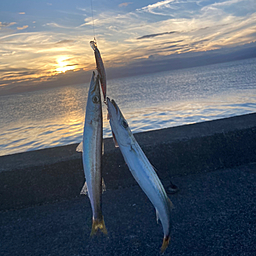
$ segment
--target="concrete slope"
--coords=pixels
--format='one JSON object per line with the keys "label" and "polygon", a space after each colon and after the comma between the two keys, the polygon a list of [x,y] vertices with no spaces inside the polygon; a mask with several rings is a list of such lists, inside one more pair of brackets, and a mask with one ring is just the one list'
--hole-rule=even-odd
{"label": "concrete slope", "polygon": [[[148,158],[158,171],[158,175],[162,181],[168,181],[174,176],[191,174],[204,172],[236,166],[256,161],[256,113],[246,115],[164,129],[134,134]],[[78,197],[84,182],[84,176],[81,158],[81,154],[75,151],[77,144],[67,146],[45,149],[0,157],[0,210],[8,209],[12,209],[64,199]],[[121,187],[129,187],[136,184],[125,163],[119,149],[115,148],[111,138],[104,139],[105,149],[105,153],[103,157],[103,175],[107,188],[114,189]]]}

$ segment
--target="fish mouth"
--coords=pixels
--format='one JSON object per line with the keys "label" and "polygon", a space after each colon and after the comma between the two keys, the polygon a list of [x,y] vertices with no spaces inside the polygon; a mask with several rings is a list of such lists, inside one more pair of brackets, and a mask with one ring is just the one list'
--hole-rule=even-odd
{"label": "fish mouth", "polygon": [[91,84],[93,81],[94,85],[95,86],[92,86],[90,91],[92,92],[90,93],[94,93],[97,89],[97,88],[99,81],[99,76],[98,74],[95,79],[95,73],[94,71],[93,71],[92,79],[91,80]]}
{"label": "fish mouth", "polygon": [[96,42],[94,41],[90,41],[90,45],[93,50],[95,50],[97,46]]}
{"label": "fish mouth", "polygon": [[118,110],[119,110],[117,105],[113,99],[112,98],[111,102],[113,106],[114,106],[116,110],[116,114],[118,114]]}
{"label": "fish mouth", "polygon": [[119,109],[117,105],[113,99],[111,101],[107,96],[107,104],[109,109],[110,104],[112,104],[116,111],[116,114],[118,114]]}

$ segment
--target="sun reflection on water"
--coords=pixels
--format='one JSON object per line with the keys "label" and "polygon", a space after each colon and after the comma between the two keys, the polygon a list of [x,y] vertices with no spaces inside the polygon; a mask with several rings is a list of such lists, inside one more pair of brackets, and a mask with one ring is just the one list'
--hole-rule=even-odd
{"label": "sun reflection on water", "polygon": [[[255,70],[255,59],[245,61],[225,63],[220,65],[204,67],[161,73],[118,79],[109,81],[108,95],[116,101],[128,122],[132,132],[140,132],[217,119],[255,112],[256,107]],[[89,80],[85,84],[75,85],[55,88],[48,90],[12,95],[5,97],[0,97],[0,104],[1,108],[0,115],[0,156],[3,155],[57,146],[61,146],[82,141],[87,98],[89,87]],[[113,136],[107,118],[107,107],[103,103],[103,132],[104,138]],[[59,56],[58,68],[64,68],[68,65],[72,66],[69,56]]]}

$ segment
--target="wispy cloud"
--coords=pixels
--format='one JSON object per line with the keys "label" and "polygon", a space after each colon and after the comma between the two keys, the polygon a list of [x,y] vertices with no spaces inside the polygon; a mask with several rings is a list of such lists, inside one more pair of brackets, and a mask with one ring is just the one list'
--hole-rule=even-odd
{"label": "wispy cloud", "polygon": [[4,27],[9,27],[16,24],[16,22],[0,22],[0,29]]}
{"label": "wispy cloud", "polygon": [[65,39],[63,40],[62,40],[56,43],[57,44],[65,44],[72,43],[75,41],[73,40],[69,40]]}
{"label": "wispy cloud", "polygon": [[77,7],[76,9],[84,12],[89,11],[89,9],[80,7]]}
{"label": "wispy cloud", "polygon": [[160,1],[153,4],[151,4],[141,8],[142,9],[138,9],[135,11],[142,12],[146,12],[157,15],[166,15],[170,16],[172,14],[168,13],[162,11],[165,9],[173,9],[173,10],[177,9],[177,7],[173,5],[169,5],[176,0],[163,0],[165,1]]}
{"label": "wispy cloud", "polygon": [[118,5],[120,7],[125,7],[131,4],[133,4],[133,2],[125,2]]}
{"label": "wispy cloud", "polygon": [[24,12],[19,12],[20,15],[24,15],[26,13]]}
{"label": "wispy cloud", "polygon": [[50,23],[47,23],[42,26],[48,26],[54,28],[70,29],[73,29],[73,27],[66,26],[58,24],[54,22]]}
{"label": "wispy cloud", "polygon": [[171,34],[176,33],[176,31],[172,31],[170,32],[166,32],[154,34],[145,35],[137,38],[138,39],[142,39],[151,38],[163,35]]}
{"label": "wispy cloud", "polygon": [[[15,12],[13,22],[3,22],[11,20],[1,16],[0,29],[0,64],[1,74],[5,74],[5,80],[4,84],[8,84],[8,79],[19,80],[33,81],[37,79],[49,79],[57,76],[58,60],[64,56],[68,60],[66,64],[67,68],[75,65],[75,71],[95,69],[94,56],[92,50],[89,46],[89,42],[95,34],[106,68],[124,66],[137,61],[147,60],[151,58],[159,59],[168,57],[179,53],[200,52],[232,46],[245,44],[256,41],[256,11],[255,0],[222,0],[221,2],[212,0],[175,0],[151,1],[123,2],[118,7],[115,1],[94,1],[94,30],[91,15],[91,7],[89,3],[81,7],[68,3],[61,5],[54,4],[50,7],[46,7],[47,2],[43,3],[44,8],[52,11],[44,13],[43,18],[40,13],[33,16],[26,15],[22,17]],[[28,68],[19,73],[15,71],[24,67]],[[31,25],[36,21],[36,26]],[[30,12],[26,8],[26,14]],[[87,14],[86,18],[82,17]]]}
{"label": "wispy cloud", "polygon": [[204,8],[201,9],[204,9],[216,7],[220,7],[229,6],[245,1],[243,0],[226,0],[228,1],[218,2],[214,2],[214,3],[209,5]]}

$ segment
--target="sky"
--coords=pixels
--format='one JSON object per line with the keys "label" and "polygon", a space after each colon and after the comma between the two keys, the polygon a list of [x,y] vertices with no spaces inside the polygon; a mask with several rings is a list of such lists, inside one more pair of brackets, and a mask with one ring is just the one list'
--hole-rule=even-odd
{"label": "sky", "polygon": [[125,70],[134,65],[139,68],[152,61],[198,53],[202,54],[223,49],[236,49],[256,42],[256,0],[191,0],[135,1],[131,2],[102,0],[49,0],[45,1],[25,0],[9,0],[0,2],[0,93],[12,92],[45,86],[58,86],[79,83],[87,78],[86,74],[95,68],[94,55],[89,43],[95,36],[108,75],[108,69],[113,72],[121,68]]}

